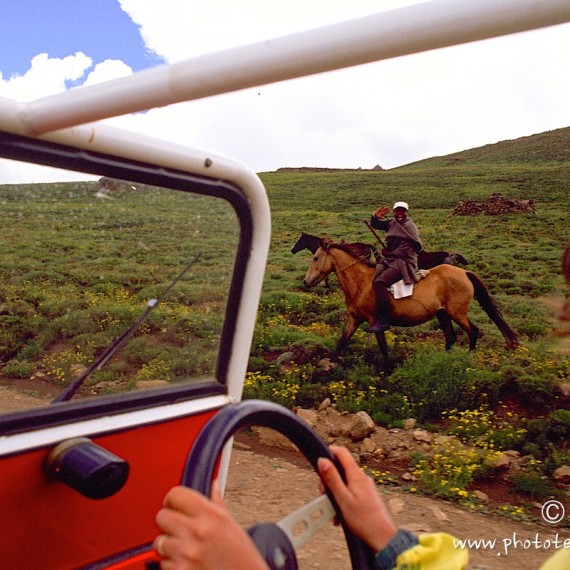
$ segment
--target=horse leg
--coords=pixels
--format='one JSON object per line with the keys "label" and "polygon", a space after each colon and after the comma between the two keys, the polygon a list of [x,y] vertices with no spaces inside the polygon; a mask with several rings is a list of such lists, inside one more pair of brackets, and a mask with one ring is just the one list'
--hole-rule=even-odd
{"label": "horse leg", "polygon": [[440,325],[444,333],[445,337],[445,347],[448,351],[456,342],[457,338],[456,331],[454,330],[452,321],[448,313],[444,309],[440,309],[437,313],[437,317]]}
{"label": "horse leg", "polygon": [[479,336],[479,328],[475,325],[466,317],[460,317],[452,316],[453,321],[459,326],[467,333],[469,340],[469,350],[472,351],[475,349],[477,340]]}
{"label": "horse leg", "polygon": [[351,338],[358,327],[362,323],[362,319],[359,319],[354,316],[349,314],[343,333],[336,346],[332,356],[332,361],[337,361],[340,354],[342,354],[346,349]]}
{"label": "horse leg", "polygon": [[471,327],[469,332],[468,330],[470,352],[471,351],[475,350],[477,340],[479,336],[479,328],[469,321],[470,327]]}

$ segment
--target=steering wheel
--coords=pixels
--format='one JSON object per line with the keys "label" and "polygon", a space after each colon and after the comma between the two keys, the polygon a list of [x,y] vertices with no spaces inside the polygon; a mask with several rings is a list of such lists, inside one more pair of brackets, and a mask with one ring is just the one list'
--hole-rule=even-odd
{"label": "steering wheel", "polygon": [[[245,400],[221,409],[204,427],[199,434],[188,456],[182,480],[182,484],[196,490],[209,497],[211,492],[211,486],[219,456],[228,440],[241,428],[256,425],[274,429],[285,436],[296,445],[317,472],[317,462],[320,457],[328,458],[335,464],[344,479],[344,472],[320,436],[288,409],[274,403],[260,400]],[[294,550],[285,532],[274,523],[264,523],[247,530],[272,570],[294,570],[298,567]],[[336,516],[343,528],[350,555],[353,570],[365,570],[373,567],[373,553],[364,543],[351,532],[343,521],[340,510],[332,494],[327,491],[328,496],[334,508]]]}

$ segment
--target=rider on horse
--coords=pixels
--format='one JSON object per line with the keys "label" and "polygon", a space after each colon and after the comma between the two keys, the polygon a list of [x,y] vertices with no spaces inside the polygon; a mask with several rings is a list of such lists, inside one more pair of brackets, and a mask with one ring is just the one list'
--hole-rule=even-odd
{"label": "rider on horse", "polygon": [[377,264],[373,284],[377,300],[376,320],[372,326],[365,328],[366,332],[380,333],[385,331],[389,328],[390,316],[390,301],[388,288],[402,278],[406,284],[416,283],[417,279],[418,263],[418,252],[422,249],[422,245],[417,226],[408,215],[408,203],[399,201],[394,204],[393,209],[394,219],[385,221],[384,216],[391,210],[386,207],[380,207],[372,215],[370,225],[374,228],[386,231],[386,246],[382,252],[384,259]]}

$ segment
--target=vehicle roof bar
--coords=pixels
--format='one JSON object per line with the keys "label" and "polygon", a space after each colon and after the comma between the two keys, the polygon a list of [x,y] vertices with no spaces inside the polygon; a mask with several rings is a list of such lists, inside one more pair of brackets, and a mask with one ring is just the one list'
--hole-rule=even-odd
{"label": "vehicle roof bar", "polygon": [[570,0],[435,0],[307,31],[136,73],[131,76],[72,90],[18,105],[19,131],[32,136],[63,128],[111,117],[290,79],[464,43],[570,22]]}

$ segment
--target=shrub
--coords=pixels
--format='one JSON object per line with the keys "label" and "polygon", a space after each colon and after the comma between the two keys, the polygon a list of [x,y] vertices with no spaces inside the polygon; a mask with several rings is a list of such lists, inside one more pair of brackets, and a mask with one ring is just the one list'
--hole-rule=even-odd
{"label": "shrub", "polygon": [[69,349],[56,353],[48,354],[43,358],[42,363],[48,376],[59,383],[66,383],[73,379],[75,373],[74,368],[78,365],[85,365],[89,364],[90,358],[84,354],[74,349]]}
{"label": "shrub", "polygon": [[389,377],[389,381],[392,386],[392,391],[397,391],[407,395],[413,416],[421,422],[440,418],[443,411],[451,409],[464,409],[471,404],[474,395],[471,390],[473,382],[469,371],[472,364],[469,354],[459,348],[449,351],[428,352],[422,351],[411,357]]}
{"label": "shrub", "polygon": [[503,414],[499,414],[485,406],[475,409],[460,411],[451,411],[442,415],[450,422],[446,433],[454,435],[462,441],[483,449],[502,450],[517,448],[523,443],[527,432],[520,424],[520,419],[516,415],[509,411],[502,410]]}
{"label": "shrub", "polygon": [[34,370],[34,364],[24,361],[22,362],[14,359],[6,363],[2,368],[2,373],[9,376],[22,379],[23,378],[29,378]]}
{"label": "shrub", "polygon": [[542,499],[557,495],[558,491],[543,475],[536,473],[522,473],[514,476],[512,480],[512,492],[525,495],[534,500]]}
{"label": "shrub", "polygon": [[494,452],[488,452],[483,450],[465,446],[455,439],[451,438],[434,445],[432,456],[426,457],[417,453],[413,458],[413,473],[421,484],[429,493],[448,498],[460,499],[467,497],[466,487],[470,485],[477,477],[486,473],[488,462],[494,458]]}

